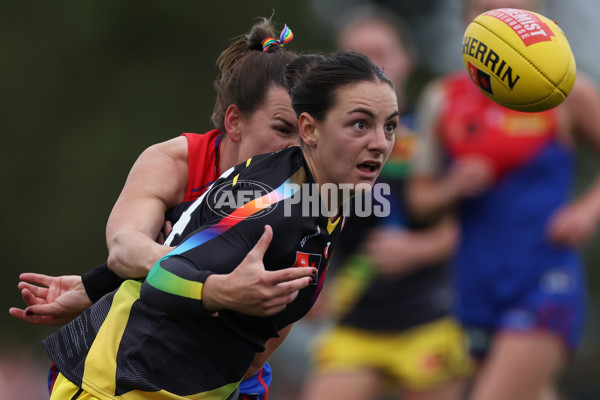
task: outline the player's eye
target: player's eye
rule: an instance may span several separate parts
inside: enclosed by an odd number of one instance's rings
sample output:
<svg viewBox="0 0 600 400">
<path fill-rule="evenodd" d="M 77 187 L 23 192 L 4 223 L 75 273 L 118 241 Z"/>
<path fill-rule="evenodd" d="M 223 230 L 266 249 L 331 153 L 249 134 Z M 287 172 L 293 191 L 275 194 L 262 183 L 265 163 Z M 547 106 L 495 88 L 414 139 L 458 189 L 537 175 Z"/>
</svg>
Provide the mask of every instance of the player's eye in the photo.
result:
<svg viewBox="0 0 600 400">
<path fill-rule="evenodd" d="M 363 130 L 367 128 L 367 125 L 365 121 L 364 120 L 361 120 L 354 122 L 352 126 L 356 129 L 359 130 Z"/>
<path fill-rule="evenodd" d="M 384 131 L 387 133 L 394 133 L 396 130 L 398 126 L 398 124 L 394 121 L 395 122 L 390 122 L 384 125 Z"/>
</svg>

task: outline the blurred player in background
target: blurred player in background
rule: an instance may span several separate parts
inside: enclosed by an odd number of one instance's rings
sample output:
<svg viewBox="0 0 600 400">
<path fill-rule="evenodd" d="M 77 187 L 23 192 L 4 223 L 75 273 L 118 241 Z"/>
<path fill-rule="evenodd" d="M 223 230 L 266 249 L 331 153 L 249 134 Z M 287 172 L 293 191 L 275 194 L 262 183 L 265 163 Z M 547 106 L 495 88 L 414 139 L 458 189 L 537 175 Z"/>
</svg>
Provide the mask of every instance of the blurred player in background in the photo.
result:
<svg viewBox="0 0 600 400">
<path fill-rule="evenodd" d="M 456 313 L 469 333 L 472 353 L 481 361 L 470 398 L 474 400 L 508 400 L 556 399 L 554 381 L 579 342 L 585 310 L 585 279 L 578 248 L 594 233 L 600 216 L 600 181 L 596 180 L 579 198 L 570 201 L 574 175 L 574 145 L 581 140 L 600 153 L 600 97 L 595 85 L 580 74 L 570 95 L 561 107 L 540 113 L 522 113 L 499 106 L 480 92 L 464 70 L 436 81 L 426 89 L 419 112 L 421 137 L 415 168 L 416 176 L 409 191 L 411 207 L 425 219 L 454 209 L 460 217 L 461 240 L 454 262 L 455 273 Z M 534 10 L 541 5 L 534 0 L 466 0 L 464 14 L 467 24 L 479 14 L 490 9 L 507 7 Z"/>
<path fill-rule="evenodd" d="M 304 386 L 303 400 L 326 400 L 331 399 L 362 400 L 375 399 L 391 389 L 403 399 L 460 399 L 466 377 L 470 373 L 471 365 L 462 331 L 450 316 L 451 300 L 449 276 L 446 263 L 456 244 L 458 231 L 449 217 L 426 225 L 416 226 L 406 212 L 404 201 L 404 186 L 414 151 L 413 113 L 404 93 L 406 82 L 412 73 L 414 61 L 409 37 L 402 20 L 391 11 L 384 8 L 361 8 L 351 15 L 339 33 L 338 44 L 342 50 L 356 51 L 365 54 L 395 82 L 403 125 L 396 138 L 396 144 L 381 174 L 380 182 L 390 185 L 391 192 L 387 197 L 390 214 L 384 218 L 349 216 L 341 241 L 343 251 L 336 254 L 336 264 L 341 267 L 325 298 L 336 324 L 318 338 L 313 347 L 313 368 Z"/>
</svg>

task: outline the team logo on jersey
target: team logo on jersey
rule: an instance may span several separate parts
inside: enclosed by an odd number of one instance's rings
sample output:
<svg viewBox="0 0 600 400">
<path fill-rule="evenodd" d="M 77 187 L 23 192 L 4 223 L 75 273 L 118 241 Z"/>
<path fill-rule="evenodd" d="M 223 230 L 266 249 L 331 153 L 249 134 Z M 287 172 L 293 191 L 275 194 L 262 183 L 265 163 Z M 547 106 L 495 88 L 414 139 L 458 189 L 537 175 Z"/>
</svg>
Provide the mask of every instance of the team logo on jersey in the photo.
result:
<svg viewBox="0 0 600 400">
<path fill-rule="evenodd" d="M 238 180 L 236 176 L 232 182 L 227 181 L 212 187 L 207 197 L 207 205 L 213 212 L 224 217 L 228 217 L 236 219 L 252 219 L 261 217 L 272 212 L 276 208 L 279 199 L 277 195 L 271 187 L 261 182 L 246 180 Z"/>
<path fill-rule="evenodd" d="M 318 254 L 308 253 L 297 251 L 296 254 L 296 258 L 294 263 L 291 267 L 313 267 L 319 269 L 321 262 L 321 255 Z M 313 285 L 317 285 L 319 279 L 315 279 L 312 283 Z"/>
</svg>

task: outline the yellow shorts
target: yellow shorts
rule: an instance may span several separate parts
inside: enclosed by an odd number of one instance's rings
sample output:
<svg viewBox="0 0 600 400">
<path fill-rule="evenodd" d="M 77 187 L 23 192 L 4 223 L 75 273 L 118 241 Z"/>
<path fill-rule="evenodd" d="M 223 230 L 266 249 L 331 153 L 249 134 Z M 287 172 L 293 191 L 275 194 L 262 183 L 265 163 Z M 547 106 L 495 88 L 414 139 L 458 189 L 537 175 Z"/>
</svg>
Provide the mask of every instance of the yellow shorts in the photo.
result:
<svg viewBox="0 0 600 400">
<path fill-rule="evenodd" d="M 99 400 L 98 398 L 91 395 L 83 390 L 67 379 L 60 372 L 54 384 L 51 395 L 50 400 Z"/>
<path fill-rule="evenodd" d="M 314 371 L 318 374 L 345 372 L 366 368 L 377 370 L 407 390 L 420 391 L 434 388 L 453 379 L 467 378 L 473 372 L 473 365 L 468 353 L 467 340 L 459 325 L 452 318 L 444 318 L 436 321 L 418 326 L 399 333 L 376 332 L 341 326 L 337 326 L 330 331 L 319 336 L 313 344 L 313 355 Z"/>
</svg>

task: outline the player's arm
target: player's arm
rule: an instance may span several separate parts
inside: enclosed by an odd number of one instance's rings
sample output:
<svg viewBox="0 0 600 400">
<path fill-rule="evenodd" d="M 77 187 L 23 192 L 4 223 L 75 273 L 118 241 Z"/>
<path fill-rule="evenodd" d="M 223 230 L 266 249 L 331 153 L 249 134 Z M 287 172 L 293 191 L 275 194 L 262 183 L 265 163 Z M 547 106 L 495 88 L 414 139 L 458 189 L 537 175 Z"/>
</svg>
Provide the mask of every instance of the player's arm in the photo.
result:
<svg viewBox="0 0 600 400">
<path fill-rule="evenodd" d="M 230 309 L 247 314 L 259 316 L 269 316 L 281 311 L 297 297 L 299 290 L 310 284 L 311 269 L 302 268 L 288 268 L 276 271 L 266 271 L 262 259 L 270 243 L 271 237 L 262 237 L 242 263 L 229 274 L 210 275 L 203 286 L 203 300 L 210 310 Z M 22 273 L 18 287 L 27 306 L 26 308 L 10 307 L 9 312 L 12 316 L 33 324 L 56 325 L 68 322 L 77 316 L 99 298 L 117 288 L 123 280 L 108 269 L 107 265 L 103 264 L 80 276 L 75 275 L 51 276 L 33 273 Z"/>
<path fill-rule="evenodd" d="M 417 137 L 417 149 L 413 165 L 413 176 L 409 183 L 407 193 L 407 201 L 412 213 L 419 217 L 428 218 L 450 207 L 458 197 L 451 191 L 451 187 L 436 180 L 442 172 L 443 155 L 437 136 L 437 126 L 443 99 L 443 88 L 439 82 L 434 82 L 427 87 L 418 103 L 417 112 L 417 129 L 419 133 Z"/>
<path fill-rule="evenodd" d="M 600 220 L 600 177 L 597 177 L 586 191 L 570 204 L 558 211 L 549 222 L 548 230 L 550 238 L 559 243 L 571 245 L 583 245 L 595 231 Z M 576 141 L 585 143 L 600 156 L 600 92 L 597 86 L 589 77 L 579 73 L 573 89 L 561 107 L 566 119 L 566 128 L 573 134 Z"/>
<path fill-rule="evenodd" d="M 440 116 L 444 106 L 444 94 L 442 85 L 438 82 L 434 82 L 425 90 L 418 107 L 418 135 L 417 152 L 413 165 L 413 176 L 410 180 L 407 189 L 407 203 L 413 214 L 418 218 L 428 219 L 439 217 L 451 209 L 464 197 L 475 196 L 481 193 L 491 185 L 494 172 L 484 160 L 476 158 L 462 158 L 454 162 L 445 170 L 442 146 L 440 142 L 438 129 L 440 122 Z"/>
<path fill-rule="evenodd" d="M 123 189 L 113 208 L 108 220 L 106 231 L 107 243 L 109 252 L 108 263 L 109 268 L 121 277 L 135 278 L 144 277 L 156 261 L 168 253 L 170 249 L 156 242 L 164 222 L 164 215 L 167 210 L 183 202 L 188 175 L 187 141 L 185 137 L 178 137 L 168 141 L 154 145 L 145 150 L 136 161 L 129 174 Z"/>
<path fill-rule="evenodd" d="M 433 226 L 420 230 L 413 230 L 382 228 L 378 228 L 369 234 L 365 246 L 365 250 L 378 273 L 385 275 L 398 276 L 410 273 L 419 269 L 439 265 L 450 257 L 456 246 L 458 239 L 458 227 L 453 217 L 448 215 Z"/>
<path fill-rule="evenodd" d="M 194 242 L 204 234 L 203 228 L 194 232 L 168 256 L 154 266 L 142 286 L 141 299 L 151 306 L 169 313 L 212 312 L 225 308 L 254 315 L 271 315 L 284 309 L 286 305 L 296 297 L 300 289 L 310 284 L 312 277 L 316 272 L 316 268 L 300 272 L 298 267 L 277 271 L 265 271 L 262 258 L 271 241 L 273 234 L 271 227 L 267 225 L 253 249 L 249 249 L 247 241 L 226 239 L 218 237 L 191 249 Z M 256 269 L 264 278 L 260 278 L 258 287 L 242 279 L 246 271 Z M 283 281 L 272 286 L 273 292 L 266 296 L 261 292 L 266 279 L 274 282 L 291 276 L 292 281 Z M 206 263 L 207 254 L 222 254 L 219 265 L 210 265 Z M 223 290 L 216 293 L 209 288 L 209 276 L 217 280 L 212 283 L 221 282 Z M 258 229 L 263 229 L 262 225 L 249 223 L 250 228 L 256 230 L 254 238 L 261 234 Z M 238 286 L 241 292 L 236 294 L 231 288 Z M 234 286 L 228 285 L 227 281 L 237 282 Z M 268 301 L 271 307 L 264 307 L 264 301 Z M 257 304 L 262 305 L 262 311 L 256 309 Z M 243 302 L 247 299 L 251 300 L 247 305 Z M 218 245 L 226 245 L 217 249 Z M 239 259 L 243 259 L 238 267 Z"/>
<path fill-rule="evenodd" d="M 279 337 L 270 339 L 265 342 L 265 351 L 256 354 L 248 370 L 244 376 L 244 379 L 248 379 L 258 372 L 269 359 L 275 351 L 283 342 L 287 337 L 291 331 L 293 324 L 291 324 L 286 327 L 282 329 L 278 332 Z"/>
</svg>

